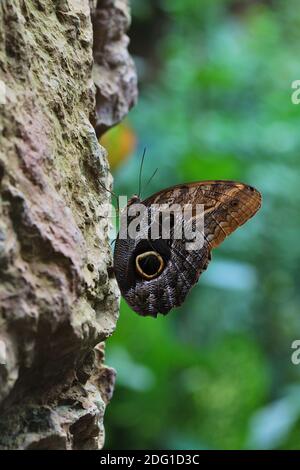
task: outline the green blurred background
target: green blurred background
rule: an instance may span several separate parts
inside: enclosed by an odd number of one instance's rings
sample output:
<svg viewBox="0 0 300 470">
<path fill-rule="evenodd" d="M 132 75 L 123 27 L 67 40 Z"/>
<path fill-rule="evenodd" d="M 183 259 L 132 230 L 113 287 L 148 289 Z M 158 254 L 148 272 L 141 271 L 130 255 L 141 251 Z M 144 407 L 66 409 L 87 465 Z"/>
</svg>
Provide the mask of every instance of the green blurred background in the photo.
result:
<svg viewBox="0 0 300 470">
<path fill-rule="evenodd" d="M 155 169 L 160 168 L 143 196 L 173 184 L 204 179 L 236 179 L 256 186 L 263 193 L 263 207 L 254 219 L 224 242 L 213 254 L 213 260 L 182 307 L 156 319 L 139 317 L 122 301 L 120 317 L 115 334 L 107 343 L 107 363 L 116 368 L 118 374 L 114 397 L 106 412 L 106 449 L 244 449 L 251 448 L 300 449 L 300 367 L 291 363 L 291 343 L 300 337 L 300 245 L 299 241 L 300 223 L 299 211 L 300 197 L 299 161 L 300 139 L 300 107 L 291 103 L 291 83 L 300 77 L 300 5 L 298 0 L 257 1 L 209 0 L 132 0 L 131 52 L 137 64 L 140 86 L 139 103 L 130 114 L 127 122 L 110 131 L 104 138 L 109 149 L 116 193 L 131 195 L 137 191 L 139 169 L 143 147 L 147 147 L 144 175 L 145 182 Z"/>
</svg>

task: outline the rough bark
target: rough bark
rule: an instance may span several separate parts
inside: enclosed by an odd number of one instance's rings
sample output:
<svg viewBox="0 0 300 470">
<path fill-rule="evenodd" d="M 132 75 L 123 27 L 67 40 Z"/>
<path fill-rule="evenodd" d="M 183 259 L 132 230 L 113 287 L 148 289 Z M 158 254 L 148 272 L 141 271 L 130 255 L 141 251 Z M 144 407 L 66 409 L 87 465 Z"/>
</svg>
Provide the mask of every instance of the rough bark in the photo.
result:
<svg viewBox="0 0 300 470">
<path fill-rule="evenodd" d="M 102 210 L 109 196 L 100 183 L 109 186 L 111 182 L 105 151 L 98 143 L 95 128 L 99 134 L 123 118 L 136 98 L 136 79 L 133 65 L 127 51 L 127 38 L 125 33 L 129 20 L 127 0 L 2 0 L 0 8 L 0 245 L 0 363 L 0 447 L 7 449 L 84 449 L 101 448 L 104 439 L 103 413 L 113 391 L 115 372 L 104 364 L 104 341 L 114 330 L 118 314 L 118 289 L 109 272 L 111 256 L 107 233 L 109 221 Z M 93 58 L 93 20 L 94 24 L 96 88 L 92 78 Z"/>
</svg>

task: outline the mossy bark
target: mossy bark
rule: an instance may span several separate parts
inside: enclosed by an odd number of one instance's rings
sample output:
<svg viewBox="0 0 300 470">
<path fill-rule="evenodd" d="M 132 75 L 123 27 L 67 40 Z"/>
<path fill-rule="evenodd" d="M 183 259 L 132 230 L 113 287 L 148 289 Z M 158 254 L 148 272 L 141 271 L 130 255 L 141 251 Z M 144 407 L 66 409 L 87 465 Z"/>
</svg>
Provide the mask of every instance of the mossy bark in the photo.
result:
<svg viewBox="0 0 300 470">
<path fill-rule="evenodd" d="M 95 130 L 98 135 L 122 119 L 136 100 L 136 78 L 133 63 L 128 53 L 126 31 L 129 20 L 127 0 L 2 0 L 0 8 L 0 295 L 0 447 L 7 449 L 84 449 L 101 448 L 104 440 L 103 413 L 113 391 L 115 372 L 104 364 L 104 341 L 114 330 L 118 315 L 118 290 L 114 279 L 110 277 L 111 254 L 108 239 L 108 220 L 102 208 L 108 201 L 108 193 L 101 187 L 112 184 L 105 151 L 99 144 Z M 108 76 L 112 77 L 114 88 L 108 86 Z M 93 67 L 96 78 L 96 87 L 93 78 Z"/>
</svg>

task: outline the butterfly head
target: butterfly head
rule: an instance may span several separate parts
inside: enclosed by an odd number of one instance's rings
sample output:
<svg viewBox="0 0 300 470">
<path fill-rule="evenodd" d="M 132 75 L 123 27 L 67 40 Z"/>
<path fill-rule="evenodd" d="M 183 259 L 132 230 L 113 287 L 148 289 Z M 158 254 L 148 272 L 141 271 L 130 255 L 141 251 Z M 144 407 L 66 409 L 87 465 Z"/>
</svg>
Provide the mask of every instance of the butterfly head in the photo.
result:
<svg viewBox="0 0 300 470">
<path fill-rule="evenodd" d="M 127 207 L 128 206 L 129 206 L 133 204 L 140 203 L 141 201 L 140 197 L 138 195 L 134 194 L 128 201 Z"/>
</svg>

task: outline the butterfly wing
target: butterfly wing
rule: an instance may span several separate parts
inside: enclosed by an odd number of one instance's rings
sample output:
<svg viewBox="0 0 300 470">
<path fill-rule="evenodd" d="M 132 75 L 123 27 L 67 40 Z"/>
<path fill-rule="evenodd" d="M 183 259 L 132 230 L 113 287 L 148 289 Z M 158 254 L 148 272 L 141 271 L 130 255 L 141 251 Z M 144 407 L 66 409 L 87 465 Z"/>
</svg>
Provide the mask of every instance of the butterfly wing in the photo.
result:
<svg viewBox="0 0 300 470">
<path fill-rule="evenodd" d="M 211 249 L 216 247 L 229 235 L 237 228 L 254 216 L 261 206 L 261 194 L 253 187 L 245 184 L 233 181 L 228 181 L 219 180 L 211 181 L 195 182 L 171 187 L 154 194 L 142 202 L 146 205 L 159 204 L 163 204 L 167 203 L 171 205 L 175 203 L 183 206 L 187 204 L 195 205 L 198 204 L 203 204 L 204 208 L 205 232 L 205 237 Z"/>
<path fill-rule="evenodd" d="M 201 273 L 206 269 L 211 257 L 211 250 L 217 246 L 231 233 L 255 214 L 261 205 L 261 195 L 257 190 L 245 184 L 232 181 L 204 181 L 174 186 L 156 193 L 142 202 L 145 206 L 150 207 L 154 205 L 168 205 L 179 204 L 183 206 L 190 204 L 193 208 L 198 204 L 202 204 L 204 209 L 204 242 L 202 248 L 195 250 L 187 250 L 184 239 L 176 239 L 171 235 L 169 240 L 162 239 L 154 240 L 127 239 L 123 240 L 117 239 L 115 248 L 114 261 L 116 276 L 122 294 L 131 307 L 140 314 L 155 316 L 159 313 L 165 314 L 174 307 L 179 306 L 184 300 L 191 287 L 196 283 Z M 164 267 L 158 276 L 152 279 L 146 280 L 138 275 L 135 262 L 137 255 L 150 251 L 159 253 L 164 261 Z"/>
</svg>

